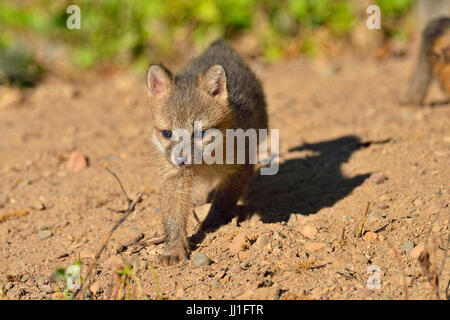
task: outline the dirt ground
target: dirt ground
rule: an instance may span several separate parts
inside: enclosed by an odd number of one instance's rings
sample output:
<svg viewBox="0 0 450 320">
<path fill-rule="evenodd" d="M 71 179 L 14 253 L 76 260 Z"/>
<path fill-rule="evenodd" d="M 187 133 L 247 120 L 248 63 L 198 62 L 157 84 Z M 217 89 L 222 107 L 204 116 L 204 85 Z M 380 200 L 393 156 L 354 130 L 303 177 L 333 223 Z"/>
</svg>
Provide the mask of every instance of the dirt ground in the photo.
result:
<svg viewBox="0 0 450 320">
<path fill-rule="evenodd" d="M 251 65 L 265 86 L 271 127 L 280 129 L 280 171 L 275 177 L 256 174 L 250 185 L 246 199 L 252 214 L 245 221 L 229 223 L 210 233 L 194 249 L 190 260 L 171 267 L 160 267 L 154 256 L 164 246 L 144 243 L 155 235 L 162 235 L 157 176 L 151 157 L 150 124 L 145 80 L 122 73 L 87 76 L 79 81 L 69 81 L 50 76 L 41 84 L 18 97 L 14 91 L 3 89 L 0 101 L 0 296 L 9 299 L 61 299 L 64 282 L 52 280 L 51 274 L 58 268 L 66 268 L 80 258 L 84 275 L 108 231 L 122 215 L 116 211 L 127 207 L 118 183 L 104 168 L 109 168 L 118 174 L 131 198 L 138 192 L 144 196 L 137 209 L 114 233 L 91 276 L 90 299 L 113 299 L 117 277 L 114 272 L 123 262 L 131 265 L 136 274 L 131 284 L 131 298 L 163 299 L 405 299 L 428 299 L 437 297 L 425 274 L 439 274 L 439 298 L 445 298 L 450 276 L 449 264 L 442 266 L 448 244 L 449 226 L 450 136 L 450 104 L 402 107 L 397 103 L 406 87 L 415 59 L 413 50 L 405 56 L 377 60 L 370 56 L 344 56 L 323 62 L 302 58 L 271 64 L 255 62 Z M 75 150 L 88 157 L 89 167 L 78 172 L 67 171 L 68 158 Z M 425 247 L 430 256 L 429 272 L 421 268 L 418 258 Z M 212 260 L 210 265 L 196 266 L 192 257 L 201 252 Z M 370 205 L 362 237 L 355 236 L 362 221 L 369 200 Z M 429 94 L 429 101 L 443 100 L 442 94 L 435 85 Z M 380 278 L 379 288 L 368 289 L 366 280 Z M 201 220 L 206 216 L 207 204 L 197 210 Z M 192 236 L 198 224 L 192 217 L 189 231 Z M 139 242 L 130 241 L 140 234 L 145 237 Z M 379 272 L 370 273 L 370 266 Z"/>
</svg>

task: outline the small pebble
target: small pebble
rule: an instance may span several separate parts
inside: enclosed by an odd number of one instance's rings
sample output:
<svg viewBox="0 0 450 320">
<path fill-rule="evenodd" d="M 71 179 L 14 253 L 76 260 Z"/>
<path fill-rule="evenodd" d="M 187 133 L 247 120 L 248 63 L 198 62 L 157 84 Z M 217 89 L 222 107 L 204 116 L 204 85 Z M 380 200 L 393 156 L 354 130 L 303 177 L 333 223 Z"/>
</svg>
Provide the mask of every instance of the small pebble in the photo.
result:
<svg viewBox="0 0 450 320">
<path fill-rule="evenodd" d="M 88 166 L 88 161 L 86 157 L 82 154 L 80 152 L 74 151 L 70 156 L 67 162 L 67 170 L 73 172 L 78 172 L 83 170 L 87 168 Z"/>
<path fill-rule="evenodd" d="M 194 255 L 193 260 L 194 265 L 198 267 L 201 266 L 203 266 L 210 265 L 212 262 L 205 254 L 201 253 L 198 253 Z"/>
<path fill-rule="evenodd" d="M 370 242 L 375 242 L 377 239 L 378 238 L 376 233 L 372 232 L 366 232 L 364 236 L 364 240 Z"/>
<path fill-rule="evenodd" d="M 248 259 L 244 260 L 240 265 L 241 270 L 242 269 L 246 269 L 250 264 L 250 260 Z"/>
<path fill-rule="evenodd" d="M 384 182 L 387 178 L 385 174 L 381 172 L 376 172 L 378 173 L 374 173 L 370 176 L 370 180 L 376 184 L 380 184 Z"/>
<path fill-rule="evenodd" d="M 258 238 L 255 243 L 255 247 L 260 250 L 265 248 L 269 243 L 270 239 L 269 235 L 265 233 L 258 237 Z"/>
<path fill-rule="evenodd" d="M 3 194 L 0 194 L 0 208 L 3 208 L 7 204 L 9 199 L 7 195 Z"/>
<path fill-rule="evenodd" d="M 237 264 L 233 265 L 230 269 L 230 272 L 235 274 L 239 272 L 240 270 L 241 272 L 241 268 L 239 264 Z"/>
<path fill-rule="evenodd" d="M 80 258 L 83 259 L 94 259 L 95 257 L 95 252 L 91 251 L 93 250 L 86 249 L 82 249 L 84 250 L 81 250 L 80 254 Z"/>
<path fill-rule="evenodd" d="M 241 262 L 242 261 L 248 258 L 250 254 L 249 253 L 248 251 L 240 251 L 238 254 L 238 258 Z"/>
<path fill-rule="evenodd" d="M 274 286 L 270 287 L 263 287 L 252 290 L 248 290 L 238 297 L 237 298 L 237 299 L 242 300 L 251 300 L 249 299 L 258 300 L 278 300 L 279 298 L 280 292 L 280 288 L 277 286 Z"/>
<path fill-rule="evenodd" d="M 39 237 L 44 240 L 45 239 L 50 238 L 52 236 L 52 232 L 48 230 L 42 230 L 38 232 Z"/>
<path fill-rule="evenodd" d="M 346 222 L 352 222 L 354 221 L 354 217 L 353 216 L 345 215 L 343 217 L 343 221 Z"/>
<path fill-rule="evenodd" d="M 20 188 L 22 188 L 30 185 L 33 183 L 30 180 L 26 179 L 22 181 L 17 184 L 17 187 Z"/>
<path fill-rule="evenodd" d="M 414 248 L 414 243 L 410 240 L 407 241 L 402 244 L 402 248 L 404 249 L 405 253 L 409 255 Z"/>
<path fill-rule="evenodd" d="M 229 249 L 232 254 L 238 254 L 241 249 L 242 251 L 242 248 L 245 243 L 246 238 L 246 234 L 243 232 L 234 237 L 229 246 Z"/>
<path fill-rule="evenodd" d="M 286 237 L 283 233 L 277 232 L 275 232 L 273 236 L 275 240 L 285 239 Z"/>
<path fill-rule="evenodd" d="M 372 291 L 370 289 L 366 288 L 361 288 L 363 289 L 359 289 L 356 291 L 356 295 L 361 298 L 365 298 L 370 296 L 372 293 Z"/>
<path fill-rule="evenodd" d="M 381 212 L 382 211 L 376 210 L 372 211 L 370 211 L 368 215 L 368 221 L 371 222 L 381 219 L 383 219 L 383 216 Z"/>
<path fill-rule="evenodd" d="M 37 210 L 41 211 L 46 209 L 46 208 L 45 204 L 39 201 L 38 201 L 31 203 L 31 208 Z"/>
<path fill-rule="evenodd" d="M 287 225 L 291 227 L 293 227 L 298 224 L 299 218 L 298 220 L 298 215 L 294 213 L 292 213 L 289 218 L 287 222 Z"/>
<path fill-rule="evenodd" d="M 389 205 L 388 205 L 384 203 L 379 203 L 377 207 L 381 210 L 385 210 L 389 208 Z"/>
<path fill-rule="evenodd" d="M 182 289 L 184 288 L 180 288 L 176 291 L 175 296 L 179 298 L 180 298 L 184 296 L 185 294 L 184 290 Z"/>
<path fill-rule="evenodd" d="M 110 162 L 115 162 L 119 161 L 119 158 L 118 158 L 114 156 L 108 156 L 107 160 Z"/>
<path fill-rule="evenodd" d="M 306 243 L 305 246 L 306 250 L 312 251 L 316 251 L 322 249 L 326 246 L 325 243 L 319 242 L 309 242 L 311 243 Z"/>
<path fill-rule="evenodd" d="M 316 236 L 318 232 L 317 228 L 314 226 L 310 224 L 306 224 L 301 230 L 302 235 L 309 239 L 314 239 Z"/>
</svg>

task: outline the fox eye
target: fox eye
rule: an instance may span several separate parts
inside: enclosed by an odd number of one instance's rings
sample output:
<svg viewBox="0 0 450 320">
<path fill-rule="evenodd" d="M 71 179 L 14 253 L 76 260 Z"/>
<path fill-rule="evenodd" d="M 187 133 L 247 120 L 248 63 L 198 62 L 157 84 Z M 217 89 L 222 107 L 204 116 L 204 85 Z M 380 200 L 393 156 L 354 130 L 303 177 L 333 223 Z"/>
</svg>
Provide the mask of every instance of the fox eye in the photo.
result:
<svg viewBox="0 0 450 320">
<path fill-rule="evenodd" d="M 161 130 L 161 133 L 164 138 L 169 139 L 172 137 L 172 131 L 170 130 Z"/>
</svg>

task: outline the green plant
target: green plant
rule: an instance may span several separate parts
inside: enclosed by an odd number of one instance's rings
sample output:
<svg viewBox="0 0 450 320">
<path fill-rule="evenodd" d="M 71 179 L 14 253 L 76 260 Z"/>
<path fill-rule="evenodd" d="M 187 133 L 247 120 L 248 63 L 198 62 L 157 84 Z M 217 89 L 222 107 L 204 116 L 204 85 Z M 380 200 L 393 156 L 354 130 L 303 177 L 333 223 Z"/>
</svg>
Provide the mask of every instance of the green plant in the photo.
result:
<svg viewBox="0 0 450 320">
<path fill-rule="evenodd" d="M 411 9 L 414 3 L 414 0 L 377 0 L 377 4 L 380 8 L 382 16 L 383 22 L 383 30 L 386 38 L 394 38 L 402 40 L 405 40 L 406 37 L 404 29 L 405 29 L 403 16 Z"/>
<path fill-rule="evenodd" d="M 270 60 L 282 57 L 288 45 L 299 38 L 305 43 L 299 47 L 311 53 L 313 41 L 309 40 L 318 29 L 327 29 L 333 37 L 344 38 L 354 27 L 358 18 L 353 8 L 357 0 L 174 0 L 170 1 L 150 0 L 143 1 L 139 0 L 122 1 L 118 0 L 79 0 L 76 4 L 81 8 L 81 30 L 68 30 L 66 26 L 67 8 L 73 2 L 44 0 L 22 1 L 5 0 L 0 3 L 0 51 L 12 45 L 18 39 L 39 38 L 51 43 L 55 42 L 64 47 L 69 61 L 82 68 L 88 68 L 100 63 L 113 63 L 127 66 L 132 64 L 143 71 L 149 60 L 159 60 L 159 57 L 176 56 L 187 46 L 195 46 L 201 48 L 217 37 L 232 39 L 249 32 L 262 44 L 263 55 Z M 409 12 L 414 0 L 377 0 L 382 12 L 385 37 L 392 37 L 401 33 L 402 27 L 401 20 Z M 319 50 L 317 45 L 313 51 Z"/>
<path fill-rule="evenodd" d="M 65 300 L 69 300 L 73 299 L 73 295 L 76 290 L 78 290 L 82 282 L 82 279 L 80 273 L 82 262 L 78 260 L 71 264 L 68 268 L 57 268 L 53 274 L 54 281 L 59 281 L 63 280 L 64 284 L 63 285 L 63 290 L 61 295 L 58 295 L 59 299 Z M 58 289 L 56 287 L 56 293 L 58 293 Z"/>
<path fill-rule="evenodd" d="M 142 299 L 143 295 L 142 293 L 142 289 L 140 281 L 135 272 L 130 266 L 125 264 L 120 268 L 115 271 L 116 278 L 114 287 L 113 292 L 114 292 L 113 297 L 114 300 L 118 299 L 119 300 L 130 300 L 131 298 L 138 299 Z M 132 283 L 136 284 L 136 289 L 132 297 L 132 291 L 131 287 Z"/>
</svg>

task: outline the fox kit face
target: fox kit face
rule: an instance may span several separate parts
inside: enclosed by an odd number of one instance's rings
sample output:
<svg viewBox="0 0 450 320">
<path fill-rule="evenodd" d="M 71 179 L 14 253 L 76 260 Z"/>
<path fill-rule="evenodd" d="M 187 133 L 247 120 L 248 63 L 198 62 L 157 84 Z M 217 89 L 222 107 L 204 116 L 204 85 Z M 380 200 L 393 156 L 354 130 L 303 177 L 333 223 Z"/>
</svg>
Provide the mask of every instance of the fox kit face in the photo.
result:
<svg viewBox="0 0 450 320">
<path fill-rule="evenodd" d="M 214 65 L 205 73 L 200 75 L 196 78 L 192 77 L 174 77 L 168 69 L 161 65 L 152 65 L 148 72 L 148 90 L 149 102 L 152 113 L 154 127 L 152 139 L 158 150 L 171 164 L 180 169 L 185 169 L 193 165 L 193 157 L 194 143 L 201 143 L 199 150 L 202 150 L 207 140 L 204 136 L 207 129 L 216 129 L 224 133 L 233 123 L 232 114 L 228 102 L 228 95 L 226 83 L 226 75 L 222 66 Z M 191 152 L 182 153 L 176 148 L 180 146 L 180 138 L 189 138 Z"/>
</svg>

